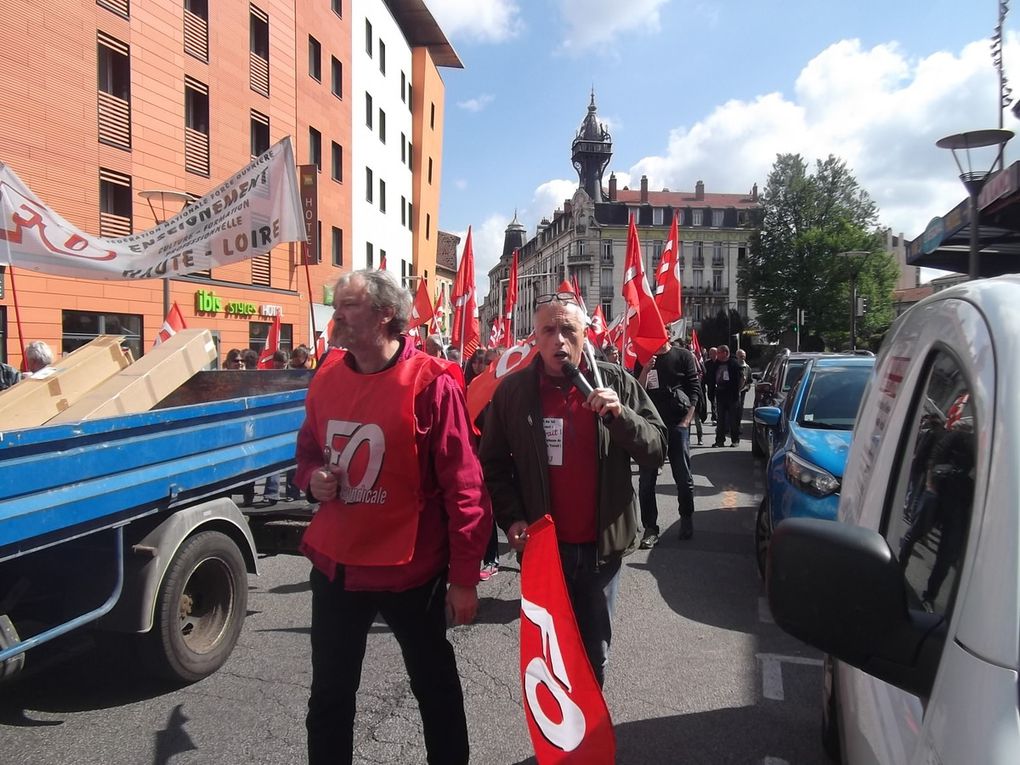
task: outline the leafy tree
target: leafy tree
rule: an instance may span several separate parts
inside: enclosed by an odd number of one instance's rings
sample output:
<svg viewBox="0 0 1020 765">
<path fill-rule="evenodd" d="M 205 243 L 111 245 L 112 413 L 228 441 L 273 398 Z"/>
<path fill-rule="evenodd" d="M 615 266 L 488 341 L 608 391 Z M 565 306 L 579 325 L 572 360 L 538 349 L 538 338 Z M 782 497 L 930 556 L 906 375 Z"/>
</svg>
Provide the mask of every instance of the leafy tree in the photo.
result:
<svg viewBox="0 0 1020 765">
<path fill-rule="evenodd" d="M 882 250 L 880 237 L 875 229 L 878 209 L 866 191 L 861 188 L 845 162 L 831 155 L 825 160 L 816 160 L 814 174 L 809 174 L 807 162 L 798 154 L 780 154 L 772 168 L 762 197 L 759 226 L 752 238 L 750 252 L 739 277 L 758 314 L 758 323 L 768 336 L 775 338 L 795 325 L 797 308 L 806 311 L 805 331 L 824 336 L 829 347 L 848 346 L 851 284 L 855 271 L 859 295 L 868 297 L 869 313 L 858 321 L 858 337 L 867 337 L 888 325 L 892 317 L 892 288 L 898 271 L 894 259 Z M 851 251 L 867 252 L 868 256 L 853 260 L 838 254 Z"/>
<path fill-rule="evenodd" d="M 724 344 L 729 344 L 732 350 L 736 350 L 736 342 L 734 336 L 743 331 L 744 327 L 743 319 L 734 308 L 719 310 L 716 315 L 703 320 L 699 332 L 699 341 L 703 349 Z"/>
</svg>

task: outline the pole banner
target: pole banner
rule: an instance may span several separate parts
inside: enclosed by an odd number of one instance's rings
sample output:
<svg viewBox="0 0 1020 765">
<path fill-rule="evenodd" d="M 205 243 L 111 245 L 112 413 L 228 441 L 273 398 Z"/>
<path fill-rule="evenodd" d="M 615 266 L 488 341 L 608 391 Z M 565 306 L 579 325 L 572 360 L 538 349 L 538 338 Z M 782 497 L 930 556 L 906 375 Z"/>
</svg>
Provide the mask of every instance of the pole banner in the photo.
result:
<svg viewBox="0 0 1020 765">
<path fill-rule="evenodd" d="M 611 765 L 615 760 L 615 737 L 608 709 L 584 648 L 565 586 L 554 524 L 549 515 L 530 525 L 521 574 L 520 667 L 525 712 L 537 761 L 541 765 Z"/>
<path fill-rule="evenodd" d="M 0 262 L 37 272 L 69 277 L 108 280 L 127 280 L 170 277 L 232 264 L 266 253 L 280 243 L 305 240 L 292 146 L 287 136 L 225 182 L 191 204 L 175 216 L 148 231 L 117 238 L 100 238 L 77 229 L 37 198 L 8 165 L 0 163 Z"/>
</svg>

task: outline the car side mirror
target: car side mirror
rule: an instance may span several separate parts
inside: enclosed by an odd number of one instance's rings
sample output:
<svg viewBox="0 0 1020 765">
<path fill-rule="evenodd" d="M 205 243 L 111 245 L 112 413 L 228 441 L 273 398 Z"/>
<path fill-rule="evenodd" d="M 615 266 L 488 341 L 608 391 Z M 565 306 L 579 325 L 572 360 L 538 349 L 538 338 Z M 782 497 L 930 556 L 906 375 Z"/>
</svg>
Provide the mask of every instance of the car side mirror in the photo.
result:
<svg viewBox="0 0 1020 765">
<path fill-rule="evenodd" d="M 781 420 L 782 412 L 779 407 L 759 407 L 753 410 L 753 418 L 756 423 L 770 427 L 776 427 Z"/>
<path fill-rule="evenodd" d="M 772 394 L 773 390 L 772 384 L 769 382 L 760 382 L 756 384 L 756 393 L 763 395 L 768 395 Z"/>
<path fill-rule="evenodd" d="M 752 380 L 757 382 L 761 380 L 762 374 L 761 372 L 752 372 L 751 377 Z"/>
<path fill-rule="evenodd" d="M 942 616 L 908 608 L 906 585 L 900 566 L 883 536 L 869 529 L 826 520 L 795 518 L 779 523 L 770 540 L 766 582 L 769 601 L 775 623 L 793 636 L 888 683 L 919 696 L 930 696 L 946 635 L 946 625 Z"/>
</svg>

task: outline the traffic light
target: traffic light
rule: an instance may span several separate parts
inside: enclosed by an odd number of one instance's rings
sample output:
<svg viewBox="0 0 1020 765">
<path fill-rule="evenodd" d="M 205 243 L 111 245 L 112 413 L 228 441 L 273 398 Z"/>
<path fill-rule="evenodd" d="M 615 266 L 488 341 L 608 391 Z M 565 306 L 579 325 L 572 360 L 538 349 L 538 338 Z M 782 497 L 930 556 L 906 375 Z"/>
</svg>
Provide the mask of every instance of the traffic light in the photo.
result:
<svg viewBox="0 0 1020 765">
<path fill-rule="evenodd" d="M 857 297 L 856 316 L 864 316 L 868 312 L 869 306 L 869 299 L 865 296 Z"/>
</svg>

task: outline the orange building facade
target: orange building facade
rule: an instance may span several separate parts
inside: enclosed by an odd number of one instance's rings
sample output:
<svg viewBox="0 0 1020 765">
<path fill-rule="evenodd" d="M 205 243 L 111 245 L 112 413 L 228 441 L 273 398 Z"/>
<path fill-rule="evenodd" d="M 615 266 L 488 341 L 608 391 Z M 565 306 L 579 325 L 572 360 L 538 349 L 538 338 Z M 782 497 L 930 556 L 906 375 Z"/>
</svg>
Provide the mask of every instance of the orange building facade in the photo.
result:
<svg viewBox="0 0 1020 765">
<path fill-rule="evenodd" d="M 350 234 L 354 224 L 348 179 L 351 166 L 351 22 L 359 4 L 348 0 L 57 0 L 44 10 L 26 0 L 2 0 L 4 53 L 0 88 L 9 116 L 0 127 L 0 160 L 10 166 L 42 201 L 75 226 L 92 234 L 114 237 L 148 229 L 182 209 L 184 194 L 196 199 L 218 185 L 275 142 L 291 135 L 297 164 L 316 164 L 318 262 L 305 270 L 302 245 L 290 244 L 242 263 L 169 280 L 169 298 L 178 305 L 189 328 L 210 328 L 219 344 L 222 357 L 229 348 L 261 347 L 274 315 L 281 315 L 284 348 L 313 341 L 311 303 L 324 303 L 336 278 L 351 267 Z M 101 333 L 120 334 L 137 357 L 150 347 L 165 318 L 162 280 L 116 281 L 69 279 L 20 270 L 0 267 L 0 360 L 20 366 L 22 343 L 43 339 L 58 357 Z M 329 309 L 319 309 L 319 332 Z"/>
</svg>

